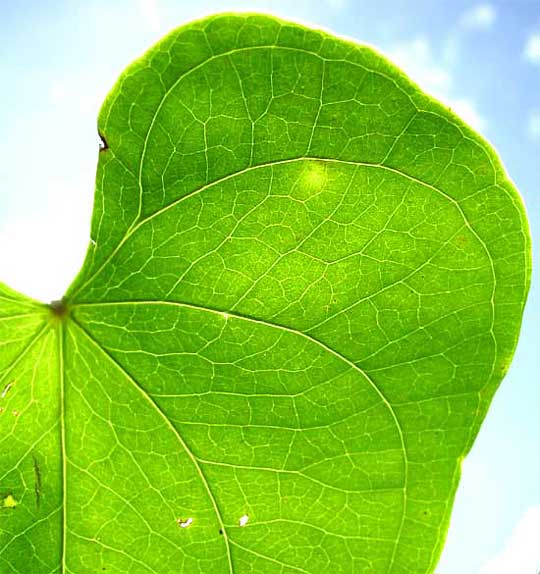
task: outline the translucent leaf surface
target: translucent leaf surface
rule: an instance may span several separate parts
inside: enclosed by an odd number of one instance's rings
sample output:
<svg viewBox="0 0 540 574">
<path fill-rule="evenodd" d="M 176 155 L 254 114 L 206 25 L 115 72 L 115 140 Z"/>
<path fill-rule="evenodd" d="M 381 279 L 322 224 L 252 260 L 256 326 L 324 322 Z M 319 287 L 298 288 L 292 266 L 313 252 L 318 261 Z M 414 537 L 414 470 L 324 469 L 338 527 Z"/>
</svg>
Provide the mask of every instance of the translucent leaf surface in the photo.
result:
<svg viewBox="0 0 540 574">
<path fill-rule="evenodd" d="M 522 202 L 490 146 L 448 110 L 423 93 L 375 50 L 266 16 L 224 15 L 209 18 L 176 30 L 126 70 L 106 100 L 98 121 L 104 146 L 99 156 L 94 213 L 87 259 L 63 301 L 45 307 L 0 286 L 0 572 L 4 573 L 139 574 L 432 574 L 442 548 L 463 458 L 470 448 L 515 348 L 530 275 L 530 242 Z"/>
</svg>

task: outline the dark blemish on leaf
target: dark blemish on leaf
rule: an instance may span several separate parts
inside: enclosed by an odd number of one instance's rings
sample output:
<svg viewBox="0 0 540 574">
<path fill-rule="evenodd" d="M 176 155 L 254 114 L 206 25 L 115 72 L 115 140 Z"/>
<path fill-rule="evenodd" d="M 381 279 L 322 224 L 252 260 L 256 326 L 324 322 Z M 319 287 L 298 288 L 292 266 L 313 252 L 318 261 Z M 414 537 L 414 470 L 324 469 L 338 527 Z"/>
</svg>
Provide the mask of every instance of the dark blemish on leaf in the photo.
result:
<svg viewBox="0 0 540 574">
<path fill-rule="evenodd" d="M 108 143 L 107 142 L 104 136 L 101 132 L 98 132 L 98 133 L 100 140 L 100 152 L 103 152 L 109 149 Z"/>
<path fill-rule="evenodd" d="M 221 528 L 219 531 L 220 536 L 221 535 L 223 535 L 223 531 Z"/>
<path fill-rule="evenodd" d="M 35 488 L 36 506 L 39 510 L 40 505 L 41 493 L 41 484 L 42 486 L 41 477 L 41 470 L 36 457 L 33 457 L 33 464 L 35 479 Z"/>
<path fill-rule="evenodd" d="M 20 412 L 18 410 L 14 410 L 13 409 L 12 414 L 14 417 L 18 417 L 20 416 Z"/>
<path fill-rule="evenodd" d="M 4 412 L 4 408 L 2 407 L 0 407 L 0 414 Z"/>
<path fill-rule="evenodd" d="M 501 363 L 500 368 L 500 375 L 503 376 L 506 374 L 510 366 L 510 362 L 511 362 L 509 358 L 505 358 Z"/>
<path fill-rule="evenodd" d="M 65 300 L 61 299 L 62 300 L 58 300 L 52 301 L 49 305 L 51 312 L 55 317 L 62 319 L 68 316 L 69 312 L 69 308 Z"/>
</svg>

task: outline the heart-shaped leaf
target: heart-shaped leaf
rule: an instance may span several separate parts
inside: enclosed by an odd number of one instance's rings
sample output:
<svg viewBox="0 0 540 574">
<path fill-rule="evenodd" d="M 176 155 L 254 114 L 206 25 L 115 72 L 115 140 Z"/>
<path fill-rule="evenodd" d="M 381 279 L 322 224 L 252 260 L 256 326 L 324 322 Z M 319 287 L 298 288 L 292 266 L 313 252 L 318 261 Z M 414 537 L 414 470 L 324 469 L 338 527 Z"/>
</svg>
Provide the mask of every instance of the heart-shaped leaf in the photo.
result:
<svg viewBox="0 0 540 574">
<path fill-rule="evenodd" d="M 174 31 L 123 73 L 101 110 L 98 124 L 103 143 L 99 158 L 91 243 L 84 266 L 62 301 L 45 306 L 0 287 L 0 569 L 1 573 L 146 574 L 424 574 L 433 572 L 443 544 L 463 458 L 469 450 L 515 348 L 530 275 L 530 241 L 522 202 L 490 146 L 445 108 L 426 95 L 375 50 L 266 16 L 222 15 L 205 19 Z"/>
</svg>

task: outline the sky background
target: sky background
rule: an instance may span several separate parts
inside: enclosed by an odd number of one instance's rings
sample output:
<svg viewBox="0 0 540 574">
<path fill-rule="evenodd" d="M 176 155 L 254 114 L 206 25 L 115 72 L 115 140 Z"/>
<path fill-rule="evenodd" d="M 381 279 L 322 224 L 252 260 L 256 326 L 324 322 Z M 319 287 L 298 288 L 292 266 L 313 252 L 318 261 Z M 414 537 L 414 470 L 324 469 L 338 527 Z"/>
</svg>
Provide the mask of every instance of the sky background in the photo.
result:
<svg viewBox="0 0 540 574">
<path fill-rule="evenodd" d="M 540 0 L 469 2 L 458 0 L 338 0 L 250 1 L 110 0 L 64 1 L 0 0 L 0 279 L 12 287 L 44 301 L 60 298 L 81 266 L 88 241 L 98 143 L 96 120 L 100 104 L 123 68 L 172 28 L 212 12 L 236 10 L 262 11 L 314 25 L 377 47 L 402 67 L 422 88 L 444 101 L 492 142 L 525 200 L 533 233 L 535 270 L 519 346 L 512 366 L 497 395 L 470 456 L 466 459 L 445 550 L 436 574 L 537 574 L 540 570 L 540 291 L 537 260 L 540 217 Z"/>
</svg>

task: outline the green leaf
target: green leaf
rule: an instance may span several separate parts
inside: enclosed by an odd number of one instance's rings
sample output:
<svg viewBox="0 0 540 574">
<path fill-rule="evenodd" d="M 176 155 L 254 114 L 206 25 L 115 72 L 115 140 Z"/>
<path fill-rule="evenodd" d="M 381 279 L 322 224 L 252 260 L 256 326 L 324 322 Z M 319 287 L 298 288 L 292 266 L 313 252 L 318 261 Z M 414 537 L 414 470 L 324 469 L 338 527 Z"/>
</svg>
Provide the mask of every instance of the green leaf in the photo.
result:
<svg viewBox="0 0 540 574">
<path fill-rule="evenodd" d="M 429 97 L 373 49 L 267 16 L 220 14 L 175 30 L 123 73 L 100 111 L 99 129 L 104 145 L 99 158 L 90 248 L 82 270 L 61 302 L 43 306 L 0 286 L 0 572 L 4 573 L 271 574 L 432 574 L 443 545 L 462 460 L 468 452 L 515 349 L 530 276 L 530 240 L 522 202 L 491 147 L 448 110 Z"/>
</svg>

